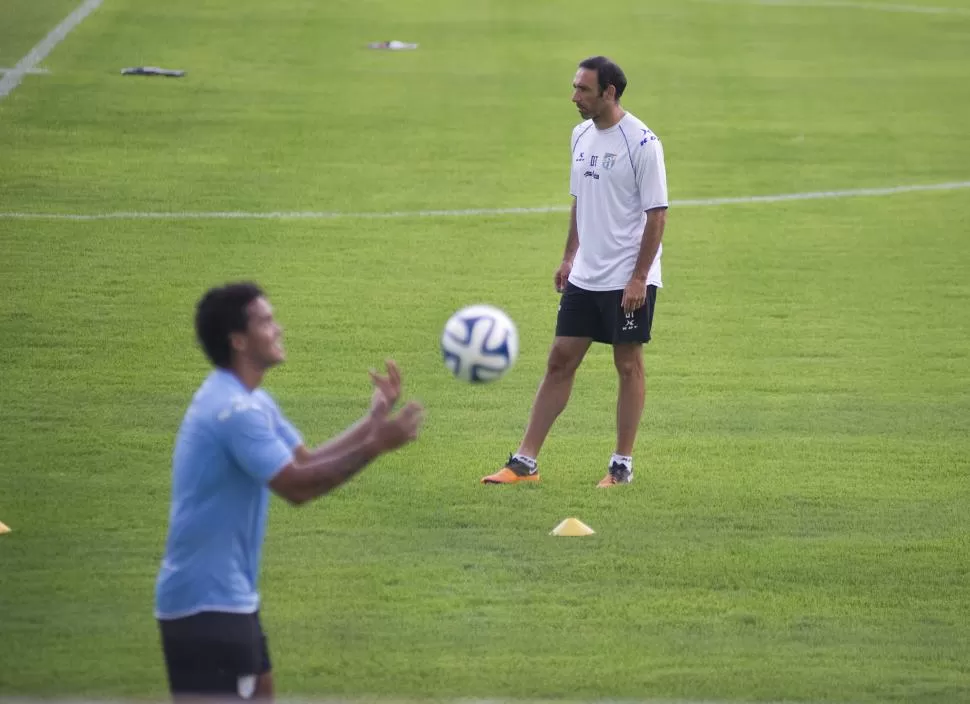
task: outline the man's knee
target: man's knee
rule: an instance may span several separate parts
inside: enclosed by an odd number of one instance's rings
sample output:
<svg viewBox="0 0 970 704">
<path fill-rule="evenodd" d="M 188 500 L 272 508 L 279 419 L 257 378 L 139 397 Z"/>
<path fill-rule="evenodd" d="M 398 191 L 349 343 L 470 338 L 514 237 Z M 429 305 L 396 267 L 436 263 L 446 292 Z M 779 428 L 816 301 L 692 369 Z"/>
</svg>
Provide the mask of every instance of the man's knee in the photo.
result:
<svg viewBox="0 0 970 704">
<path fill-rule="evenodd" d="M 583 358 L 585 351 L 583 348 L 578 349 L 573 345 L 554 343 L 549 355 L 547 366 L 547 375 L 556 378 L 567 378 L 573 375 L 576 371 Z"/>
<path fill-rule="evenodd" d="M 644 367 L 641 346 L 637 345 L 629 348 L 616 348 L 614 354 L 614 361 L 617 372 L 621 378 L 634 378 L 644 376 Z"/>
</svg>

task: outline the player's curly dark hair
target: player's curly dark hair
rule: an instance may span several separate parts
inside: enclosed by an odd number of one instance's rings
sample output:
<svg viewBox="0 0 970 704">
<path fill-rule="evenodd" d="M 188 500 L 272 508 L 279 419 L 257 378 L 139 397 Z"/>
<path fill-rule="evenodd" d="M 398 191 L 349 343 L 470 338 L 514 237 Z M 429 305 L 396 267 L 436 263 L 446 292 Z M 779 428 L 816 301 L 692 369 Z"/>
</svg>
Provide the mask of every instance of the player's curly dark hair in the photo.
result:
<svg viewBox="0 0 970 704">
<path fill-rule="evenodd" d="M 253 300 L 264 295 L 260 287 L 253 282 L 236 282 L 209 289 L 197 303 L 195 322 L 196 336 L 206 355 L 215 366 L 227 369 L 231 364 L 232 350 L 229 336 L 234 332 L 244 332 L 248 325 L 248 315 L 246 308 Z"/>
<path fill-rule="evenodd" d="M 610 84 L 615 87 L 615 98 L 618 102 L 627 85 L 627 79 L 622 69 L 610 59 L 604 56 L 595 56 L 583 60 L 579 64 L 580 68 L 596 71 L 601 96 Z"/>
</svg>

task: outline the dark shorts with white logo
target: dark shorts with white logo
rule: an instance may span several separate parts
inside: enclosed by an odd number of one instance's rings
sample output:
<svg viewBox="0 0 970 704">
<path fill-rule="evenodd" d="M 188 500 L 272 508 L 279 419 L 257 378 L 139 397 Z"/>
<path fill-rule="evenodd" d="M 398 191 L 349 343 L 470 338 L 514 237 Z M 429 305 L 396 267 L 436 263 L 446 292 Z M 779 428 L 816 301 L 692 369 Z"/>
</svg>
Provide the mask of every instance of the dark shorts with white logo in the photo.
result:
<svg viewBox="0 0 970 704">
<path fill-rule="evenodd" d="M 561 297 L 556 327 L 556 336 L 589 337 L 595 341 L 608 344 L 635 343 L 647 343 L 650 339 L 657 294 L 657 286 L 647 285 L 645 304 L 628 316 L 622 309 L 623 290 L 599 291 L 589 291 L 568 283 Z"/>
<path fill-rule="evenodd" d="M 195 696 L 242 699 L 251 699 L 258 676 L 271 670 L 267 639 L 262 629 L 258 613 L 240 614 L 217 612 L 203 612 L 182 618 L 158 621 L 160 629 L 170 691 L 174 698 Z"/>
</svg>

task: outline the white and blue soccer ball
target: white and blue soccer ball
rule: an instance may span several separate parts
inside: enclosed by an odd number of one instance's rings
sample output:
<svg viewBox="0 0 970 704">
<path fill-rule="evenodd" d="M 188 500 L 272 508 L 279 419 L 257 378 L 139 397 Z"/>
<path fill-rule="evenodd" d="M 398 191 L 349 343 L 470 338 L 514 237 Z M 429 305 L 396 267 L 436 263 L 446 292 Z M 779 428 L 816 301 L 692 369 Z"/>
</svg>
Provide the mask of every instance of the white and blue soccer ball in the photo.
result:
<svg viewBox="0 0 970 704">
<path fill-rule="evenodd" d="M 513 322 L 505 312 L 491 305 L 480 304 L 466 307 L 453 314 L 446 323 L 441 340 L 441 348 L 445 364 L 454 376 L 466 382 L 479 383 L 494 381 L 504 375 L 514 364 L 518 354 L 519 343 L 517 330 Z"/>
</svg>

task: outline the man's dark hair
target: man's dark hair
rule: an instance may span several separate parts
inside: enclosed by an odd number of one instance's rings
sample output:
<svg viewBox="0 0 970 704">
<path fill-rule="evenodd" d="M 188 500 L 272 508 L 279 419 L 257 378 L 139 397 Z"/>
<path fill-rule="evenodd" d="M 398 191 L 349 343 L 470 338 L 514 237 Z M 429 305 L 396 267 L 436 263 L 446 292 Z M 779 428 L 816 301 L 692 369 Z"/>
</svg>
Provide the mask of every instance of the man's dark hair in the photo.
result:
<svg viewBox="0 0 970 704">
<path fill-rule="evenodd" d="M 248 282 L 238 282 L 212 288 L 206 292 L 197 304 L 195 323 L 196 335 L 207 357 L 216 367 L 227 368 L 231 365 L 231 351 L 230 334 L 236 332 L 244 332 L 248 325 L 248 315 L 246 308 L 253 300 L 265 294 L 256 284 Z"/>
<path fill-rule="evenodd" d="M 580 62 L 579 67 L 584 69 L 595 70 L 597 74 L 600 96 L 604 93 L 607 87 L 612 84 L 615 88 L 615 98 L 618 102 L 627 85 L 627 79 L 622 69 L 616 64 L 605 56 L 594 56 Z"/>
</svg>

